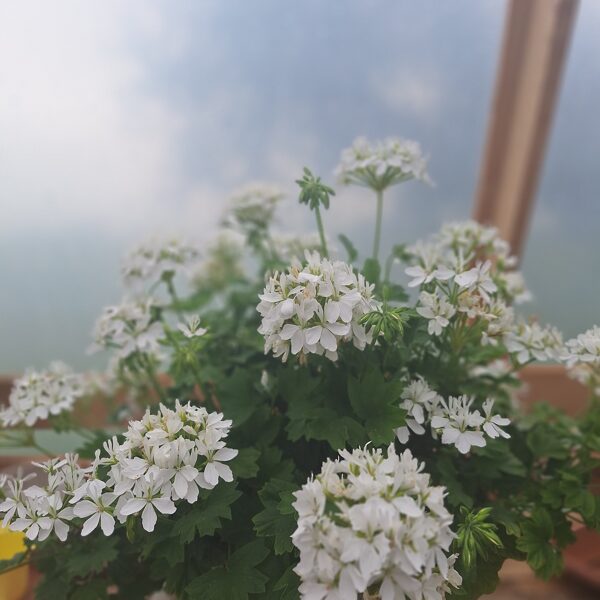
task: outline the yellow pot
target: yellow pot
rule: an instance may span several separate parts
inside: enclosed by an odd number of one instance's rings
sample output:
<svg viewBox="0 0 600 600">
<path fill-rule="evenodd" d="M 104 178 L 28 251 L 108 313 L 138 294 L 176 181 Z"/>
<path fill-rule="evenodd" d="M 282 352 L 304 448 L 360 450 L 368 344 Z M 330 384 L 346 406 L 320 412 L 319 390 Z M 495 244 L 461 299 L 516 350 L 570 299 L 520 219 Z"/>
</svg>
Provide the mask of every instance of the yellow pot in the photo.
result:
<svg viewBox="0 0 600 600">
<path fill-rule="evenodd" d="M 28 584 L 29 567 L 26 565 L 0 576 L 0 600 L 20 600 L 24 597 L 27 590 Z M 24 541 L 24 535 L 20 532 L 13 532 L 6 528 L 0 527 L 0 560 L 8 560 L 18 553 L 27 550 Z"/>
</svg>

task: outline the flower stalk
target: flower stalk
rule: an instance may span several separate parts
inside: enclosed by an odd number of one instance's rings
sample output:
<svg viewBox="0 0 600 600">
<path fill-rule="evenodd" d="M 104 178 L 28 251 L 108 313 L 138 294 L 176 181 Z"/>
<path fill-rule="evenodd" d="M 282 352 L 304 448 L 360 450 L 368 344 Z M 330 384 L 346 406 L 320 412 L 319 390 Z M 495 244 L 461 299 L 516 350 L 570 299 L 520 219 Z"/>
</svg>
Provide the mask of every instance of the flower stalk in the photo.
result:
<svg viewBox="0 0 600 600">
<path fill-rule="evenodd" d="M 373 251 L 372 258 L 378 262 L 381 240 L 382 214 L 383 216 L 383 190 L 377 190 L 376 193 L 377 202 L 376 217 L 374 238 L 373 245 Z"/>
</svg>

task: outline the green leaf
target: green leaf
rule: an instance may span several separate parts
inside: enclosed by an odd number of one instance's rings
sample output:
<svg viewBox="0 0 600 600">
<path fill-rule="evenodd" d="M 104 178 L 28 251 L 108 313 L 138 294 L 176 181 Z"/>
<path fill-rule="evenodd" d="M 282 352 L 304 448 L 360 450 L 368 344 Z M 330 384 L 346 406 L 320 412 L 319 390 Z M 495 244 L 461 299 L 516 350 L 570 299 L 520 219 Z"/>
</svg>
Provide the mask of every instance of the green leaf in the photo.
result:
<svg viewBox="0 0 600 600">
<path fill-rule="evenodd" d="M 250 594 L 259 594 L 264 592 L 267 577 L 256 568 L 267 556 L 268 552 L 261 540 L 256 540 L 242 547 L 231 555 L 225 566 L 216 567 L 196 578 L 185 589 L 192 599 L 213 600 L 248 600 Z"/>
<path fill-rule="evenodd" d="M 298 589 L 300 582 L 299 577 L 294 572 L 292 567 L 289 567 L 285 572 L 282 577 L 278 580 L 273 588 L 274 591 L 281 591 L 280 600 L 297 600 L 299 597 Z"/>
<path fill-rule="evenodd" d="M 261 480 L 266 481 L 272 479 L 291 479 L 294 471 L 294 463 L 289 459 L 284 459 L 282 451 L 278 448 L 272 446 L 263 450 L 259 460 L 259 473 Z"/>
<path fill-rule="evenodd" d="M 343 245 L 348 255 L 348 263 L 352 263 L 356 260 L 358 256 L 358 252 L 357 250 L 349 238 L 345 234 L 341 234 L 337 237 Z"/>
<path fill-rule="evenodd" d="M 292 551 L 291 535 L 296 527 L 296 518 L 291 503 L 293 499 L 292 493 L 298 488 L 295 484 L 287 481 L 277 480 L 271 480 L 259 491 L 259 496 L 265 508 L 253 518 L 254 528 L 258 536 L 263 537 L 273 538 L 274 550 L 275 554 L 279 555 Z"/>
<path fill-rule="evenodd" d="M 59 576 L 53 573 L 46 573 L 42 581 L 38 583 L 35 589 L 35 600 L 68 600 L 71 585 L 70 587 L 68 580 L 62 576 Z"/>
<path fill-rule="evenodd" d="M 368 282 L 377 285 L 379 282 L 381 272 L 381 268 L 379 263 L 376 259 L 372 258 L 366 258 L 363 268 L 362 273 Z"/>
<path fill-rule="evenodd" d="M 198 502 L 181 518 L 176 523 L 174 529 L 183 545 L 192 542 L 196 535 L 203 536 L 210 536 L 222 526 L 221 519 L 231 519 L 231 506 L 242 494 L 236 489 L 234 484 L 226 484 L 221 482 L 213 490 L 201 490 Z"/>
<path fill-rule="evenodd" d="M 117 543 L 118 541 L 116 536 L 107 537 L 102 535 L 97 535 L 86 538 L 85 551 L 74 551 L 69 554 L 69 559 L 66 565 L 67 572 L 70 577 L 86 577 L 94 573 L 98 573 L 104 570 L 107 564 L 116 559 L 118 555 Z"/>
<path fill-rule="evenodd" d="M 307 423 L 304 435 L 305 439 L 312 439 L 326 441 L 334 451 L 345 447 L 350 440 L 361 434 L 361 427 L 359 423 L 349 417 L 341 417 L 333 410 L 326 408 L 316 409 L 310 413 L 312 420 Z"/>
<path fill-rule="evenodd" d="M 550 429 L 541 425 L 532 429 L 527 436 L 527 444 L 533 453 L 538 457 L 561 459 L 565 459 L 569 453 L 569 449 L 564 445 L 559 437 Z"/>
<path fill-rule="evenodd" d="M 328 210 L 330 203 L 330 196 L 334 196 L 336 191 L 322 182 L 320 177 L 314 176 L 308 168 L 304 166 L 302 179 L 295 181 L 301 189 L 299 197 L 299 202 L 309 205 L 311 210 L 317 209 L 321 205 Z"/>
<path fill-rule="evenodd" d="M 405 413 L 399 406 L 399 396 L 402 388 L 397 381 L 388 382 L 384 379 L 383 374 L 374 367 L 370 367 L 360 380 L 350 376 L 348 383 L 348 392 L 351 404 L 355 412 L 365 424 L 368 436 L 375 445 L 382 445 L 392 442 L 395 436 L 394 430 L 405 423 Z"/>
<path fill-rule="evenodd" d="M 259 471 L 258 460 L 260 456 L 260 451 L 254 448 L 244 448 L 239 450 L 238 455 L 230 462 L 230 466 L 235 476 L 241 479 L 250 479 L 255 477 Z"/>
<path fill-rule="evenodd" d="M 409 299 L 409 295 L 405 291 L 404 287 L 399 284 L 395 283 L 386 283 L 384 290 L 384 298 L 389 301 L 401 302 L 405 302 Z"/>
<path fill-rule="evenodd" d="M 233 419 L 234 427 L 238 427 L 244 423 L 261 404 L 261 397 L 254 387 L 256 379 L 254 372 L 248 369 L 237 368 L 230 377 L 223 377 L 217 386 L 217 394 L 225 416 L 228 419 Z"/>
<path fill-rule="evenodd" d="M 517 541 L 517 548 L 527 554 L 527 562 L 539 577 L 547 579 L 560 573 L 562 569 L 562 558 L 559 548 L 553 543 L 554 529 L 553 519 L 548 511 L 544 507 L 536 506 L 533 511 L 531 517 L 521 523 L 521 536 Z"/>
<path fill-rule="evenodd" d="M 592 519 L 595 513 L 596 507 L 596 498 L 589 490 L 585 490 L 581 492 L 579 507 L 580 514 L 586 519 Z"/>
<path fill-rule="evenodd" d="M 477 562 L 485 562 L 494 554 L 500 551 L 503 547 L 502 541 L 498 538 L 496 525 L 488 520 L 492 508 L 483 508 L 476 512 L 469 510 L 465 507 L 461 507 L 461 521 L 458 525 L 454 544 L 461 561 L 468 570 Z"/>
<path fill-rule="evenodd" d="M 96 579 L 94 580 L 85 582 L 81 585 L 77 587 L 69 597 L 69 600 L 103 600 L 108 598 L 107 589 L 107 582 L 103 579 Z"/>
<path fill-rule="evenodd" d="M 27 552 L 20 552 L 15 554 L 9 559 L 0 560 L 0 574 L 6 570 L 11 570 L 16 567 L 22 562 L 23 562 L 27 555 Z"/>
<path fill-rule="evenodd" d="M 505 559 L 504 557 L 498 554 L 494 554 L 485 561 L 480 561 L 476 563 L 469 569 L 458 569 L 463 579 L 462 583 L 459 589 L 455 590 L 452 587 L 452 593 L 447 596 L 447 600 L 475 600 L 486 594 L 494 592 L 499 582 L 499 578 L 498 573 Z"/>
</svg>

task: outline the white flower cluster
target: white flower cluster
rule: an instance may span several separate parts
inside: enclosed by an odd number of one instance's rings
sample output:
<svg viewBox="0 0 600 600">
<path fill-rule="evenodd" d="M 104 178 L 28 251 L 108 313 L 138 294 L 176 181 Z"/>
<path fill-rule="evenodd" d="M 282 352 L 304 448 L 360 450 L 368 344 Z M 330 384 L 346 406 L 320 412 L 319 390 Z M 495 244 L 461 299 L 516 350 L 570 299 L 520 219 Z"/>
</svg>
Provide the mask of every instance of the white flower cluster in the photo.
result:
<svg viewBox="0 0 600 600">
<path fill-rule="evenodd" d="M 573 378 L 590 387 L 596 395 L 600 395 L 600 327 L 595 326 L 574 338 L 566 342 L 561 358 L 566 364 L 570 374 Z"/>
<path fill-rule="evenodd" d="M 9 397 L 8 405 L 0 410 L 0 422 L 5 427 L 23 424 L 30 427 L 36 422 L 72 409 L 77 399 L 83 396 L 86 391 L 84 380 L 82 376 L 74 374 L 68 366 L 59 362 L 53 362 L 47 370 L 39 371 L 30 370 L 15 381 Z"/>
<path fill-rule="evenodd" d="M 245 253 L 243 236 L 236 232 L 229 230 L 222 230 L 208 246 L 204 252 L 205 256 L 204 260 L 197 265 L 191 276 L 192 283 L 198 288 L 216 290 L 222 290 L 234 282 L 244 278 L 244 270 L 243 257 Z"/>
<path fill-rule="evenodd" d="M 321 250 L 322 246 L 320 237 L 317 233 L 300 236 L 284 234 L 275 234 L 272 241 L 277 255 L 280 260 L 286 263 L 290 263 L 295 259 L 304 256 L 306 251 L 312 252 Z M 331 253 L 336 251 L 331 240 L 326 237 L 327 245 Z"/>
<path fill-rule="evenodd" d="M 121 270 L 124 283 L 128 286 L 135 288 L 143 286 L 154 286 L 167 277 L 171 278 L 180 273 L 188 274 L 199 258 L 199 251 L 197 247 L 178 238 L 171 238 L 167 239 L 153 239 L 136 247 L 124 258 Z"/>
<path fill-rule="evenodd" d="M 396 138 L 389 138 L 385 140 L 373 143 L 369 142 L 366 138 L 361 137 L 356 139 L 351 147 L 343 150 L 340 163 L 334 172 L 341 183 L 362 185 L 379 191 L 396 184 L 413 179 L 417 179 L 426 182 L 430 181 L 426 171 L 427 163 L 417 142 Z"/>
<path fill-rule="evenodd" d="M 284 195 L 279 187 L 270 183 L 256 182 L 245 185 L 234 192 L 230 199 L 230 208 L 225 220 L 226 225 L 240 228 L 246 231 L 264 230 L 268 228 L 273 219 L 276 207 Z"/>
<path fill-rule="evenodd" d="M 265 336 L 265 354 L 272 350 L 274 355 L 286 361 L 290 352 L 294 355 L 323 354 L 333 361 L 337 359 L 338 344 L 351 341 L 361 351 L 373 338 L 359 322 L 362 315 L 375 309 L 380 305 L 372 296 L 373 285 L 368 284 L 362 275 L 354 273 L 352 267 L 341 261 L 331 261 L 321 258 L 317 252 L 311 253 L 307 251 L 305 266 L 295 261 L 286 273 L 276 273 L 267 283 L 257 308 L 263 319 L 258 331 Z"/>
<path fill-rule="evenodd" d="M 117 358 L 125 359 L 136 353 L 140 353 L 152 356 L 158 356 L 160 348 L 159 342 L 164 336 L 164 330 L 162 324 L 155 320 L 154 311 L 158 308 L 152 299 L 126 300 L 119 305 L 106 307 L 96 323 L 93 334 L 94 342 L 90 350 L 110 349 L 115 350 Z"/>
<path fill-rule="evenodd" d="M 527 323 L 518 323 L 509 331 L 504 334 L 504 343 L 506 347 L 515 357 L 518 363 L 523 364 L 535 359 L 539 361 L 554 360 L 558 360 L 563 348 L 563 342 L 561 333 L 554 326 L 548 326 L 542 327 L 537 322 Z"/>
<path fill-rule="evenodd" d="M 431 389 L 423 379 L 415 379 L 402 391 L 400 407 L 406 411 L 406 425 L 396 429 L 395 433 L 400 443 L 407 444 L 411 432 L 420 436 L 426 432 L 425 425 L 430 424 L 432 437 L 437 438 L 440 434 L 442 444 L 454 445 L 462 454 L 468 453 L 472 446 L 483 447 L 487 444 L 484 434 L 493 439 L 499 437 L 510 438 L 509 434 L 502 429 L 510 424 L 509 419 L 493 413 L 494 400 L 488 399 L 482 404 L 484 416 L 477 409 L 471 410 L 475 400 L 466 396 L 450 397 L 447 402 L 441 396 Z"/>
<path fill-rule="evenodd" d="M 157 512 L 168 516 L 176 511 L 176 502 L 184 500 L 191 504 L 198 500 L 199 488 L 213 489 L 220 479 L 232 481 L 233 473 L 226 463 L 237 455 L 237 451 L 226 447 L 226 440 L 232 421 L 223 420 L 222 413 L 208 413 L 205 408 L 177 402 L 174 411 L 161 405 L 158 415 L 147 412 L 141 421 L 131 421 L 123 443 L 119 443 L 116 437 L 104 444 L 105 457 L 98 450 L 92 466 L 85 468 L 78 467 L 77 456 L 68 455 L 63 459 L 54 459 L 39 465 L 47 474 L 47 483 L 42 487 L 35 485 L 25 488 L 23 480 L 8 481 L 9 492 L 0 509 L 4 514 L 3 524 L 14 530 L 24 531 L 28 539 L 45 539 L 53 530 L 63 542 L 67 537 L 69 527 L 67 523 L 75 518 L 84 519 L 81 535 L 86 536 L 99 526 L 105 535 L 112 535 L 117 520 L 123 524 L 129 515 L 141 515 L 142 527 L 152 533 L 157 521 Z"/>
<path fill-rule="evenodd" d="M 600 326 L 595 326 L 574 338 L 567 341 L 565 345 L 565 350 L 562 357 L 566 362 L 567 366 L 571 367 L 578 363 L 585 363 L 600 366 Z"/>
<path fill-rule="evenodd" d="M 5 499 L 0 504 L 0 513 L 4 513 L 2 525 L 14 531 L 23 531 L 29 540 L 44 540 L 53 532 L 62 541 L 66 541 L 69 530 L 69 523 L 74 517 L 73 507 L 68 503 L 78 489 L 85 483 L 86 473 L 89 469 L 83 469 L 78 465 L 78 455 L 67 454 L 63 459 L 54 458 L 44 463 L 32 463 L 44 471 L 46 478 L 45 486 L 33 485 L 25 487 L 26 482 L 36 476 L 31 474 L 23 478 L 9 479 L 4 490 Z"/>
<path fill-rule="evenodd" d="M 540 360 L 555 360 L 562 343 L 561 335 L 555 328 L 517 322 L 511 304 L 528 300 L 531 296 L 525 288 L 522 276 L 515 268 L 516 260 L 510 253 L 509 245 L 499 237 L 497 229 L 483 226 L 473 221 L 445 224 L 439 233 L 426 243 L 421 242 L 408 249 L 410 266 L 404 270 L 411 278 L 407 286 L 420 288 L 419 302 L 416 309 L 419 314 L 428 320 L 428 334 L 439 336 L 452 322 L 457 327 L 469 327 L 481 332 L 481 344 L 496 345 L 501 341 L 521 365 L 533 358 Z"/>
<path fill-rule="evenodd" d="M 291 539 L 300 552 L 300 560 L 295 570 L 301 580 L 300 593 L 305 600 L 349 600 L 368 590 L 370 594 L 378 594 L 381 600 L 396 600 L 400 598 L 415 600 L 443 599 L 451 587 L 459 587 L 463 581 L 453 567 L 456 555 L 447 556 L 454 535 L 450 528 L 453 518 L 444 505 L 445 488 L 430 486 L 430 476 L 423 472 L 424 464 L 418 462 L 407 449 L 399 457 L 391 444 L 385 457 L 381 450 L 358 449 L 351 452 L 340 450 L 341 459 L 323 462 L 321 473 L 313 480 L 309 480 L 295 495 L 294 507 L 298 513 L 298 526 Z"/>
</svg>

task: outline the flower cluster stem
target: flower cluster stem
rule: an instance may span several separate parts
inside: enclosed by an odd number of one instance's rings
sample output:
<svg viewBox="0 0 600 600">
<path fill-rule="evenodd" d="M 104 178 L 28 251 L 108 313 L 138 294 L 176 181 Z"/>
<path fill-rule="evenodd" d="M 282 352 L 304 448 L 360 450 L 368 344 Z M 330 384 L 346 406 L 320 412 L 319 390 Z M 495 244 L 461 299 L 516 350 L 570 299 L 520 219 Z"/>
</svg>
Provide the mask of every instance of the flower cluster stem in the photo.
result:
<svg viewBox="0 0 600 600">
<path fill-rule="evenodd" d="M 322 219 L 319 206 L 315 206 L 315 214 L 319 233 L 322 249 L 322 253 L 325 258 L 329 257 L 325 233 Z"/>
<path fill-rule="evenodd" d="M 380 248 L 381 238 L 381 232 L 383 209 L 383 191 L 378 189 L 376 193 L 377 199 L 377 207 L 375 229 L 374 239 L 373 246 L 373 253 L 372 257 L 374 260 L 378 260 Z"/>
<path fill-rule="evenodd" d="M 142 368 L 146 373 L 150 381 L 151 386 L 155 391 L 160 401 L 166 401 L 166 396 L 165 391 L 160 383 L 157 378 L 153 367 L 150 361 L 147 357 L 140 353 L 140 361 Z"/>
<path fill-rule="evenodd" d="M 175 288 L 172 278 L 167 278 L 166 281 L 167 288 L 172 301 L 172 306 L 176 313 L 179 318 L 183 321 L 183 316 L 182 312 L 180 308 L 180 301 Z"/>
</svg>

